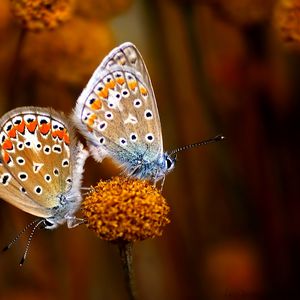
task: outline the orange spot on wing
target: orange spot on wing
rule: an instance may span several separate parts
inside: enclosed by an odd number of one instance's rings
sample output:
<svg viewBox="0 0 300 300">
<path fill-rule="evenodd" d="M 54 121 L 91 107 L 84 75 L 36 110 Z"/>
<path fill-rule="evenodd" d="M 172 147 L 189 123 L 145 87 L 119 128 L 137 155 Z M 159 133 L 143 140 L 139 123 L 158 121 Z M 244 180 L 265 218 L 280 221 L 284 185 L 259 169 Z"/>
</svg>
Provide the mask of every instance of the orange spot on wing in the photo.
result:
<svg viewBox="0 0 300 300">
<path fill-rule="evenodd" d="M 45 135 L 49 133 L 51 127 L 50 123 L 45 123 L 47 124 L 41 124 L 39 127 L 40 132 Z"/>
<path fill-rule="evenodd" d="M 56 130 L 52 132 L 52 137 L 54 138 L 58 137 L 61 141 L 63 138 L 65 133 L 64 130 Z"/>
<path fill-rule="evenodd" d="M 29 132 L 33 133 L 35 130 L 37 126 L 37 120 L 35 120 L 31 122 L 26 124 L 26 126 Z"/>
<path fill-rule="evenodd" d="M 105 88 L 112 89 L 115 87 L 116 83 L 114 80 L 109 81 L 111 82 L 106 83 Z"/>
<path fill-rule="evenodd" d="M 11 138 L 15 138 L 16 136 L 16 128 L 15 127 L 13 128 L 8 132 L 8 136 Z"/>
<path fill-rule="evenodd" d="M 2 153 L 3 161 L 7 164 L 11 161 L 11 157 L 10 156 L 6 151 L 2 151 Z"/>
<path fill-rule="evenodd" d="M 15 126 L 15 128 L 18 132 L 23 133 L 24 133 L 25 129 L 25 123 L 23 120 L 21 123 Z"/>
<path fill-rule="evenodd" d="M 2 146 L 3 150 L 12 150 L 13 148 L 13 144 L 10 139 L 6 139 L 3 143 Z"/>
<path fill-rule="evenodd" d="M 91 127 L 92 125 L 93 127 L 94 122 L 97 117 L 95 114 L 91 114 L 93 115 L 90 115 L 87 121 L 87 125 Z"/>
<path fill-rule="evenodd" d="M 66 131 L 65 131 L 63 136 L 63 140 L 68 146 L 70 144 L 70 140 L 69 133 Z"/>
<path fill-rule="evenodd" d="M 134 90 L 137 86 L 137 81 L 130 81 L 129 80 L 128 85 L 131 90 Z"/>
<path fill-rule="evenodd" d="M 106 87 L 104 88 L 100 91 L 98 92 L 98 96 L 102 98 L 107 98 L 108 96 L 108 90 Z"/>
<path fill-rule="evenodd" d="M 97 110 L 101 109 L 102 105 L 102 102 L 98 99 L 96 99 L 90 106 L 93 110 Z"/>
<path fill-rule="evenodd" d="M 121 85 L 122 85 L 126 82 L 125 81 L 124 77 L 120 77 L 116 79 L 117 83 Z"/>
<path fill-rule="evenodd" d="M 142 86 L 140 88 L 140 93 L 144 96 L 146 96 L 148 93 L 146 88 Z"/>
</svg>

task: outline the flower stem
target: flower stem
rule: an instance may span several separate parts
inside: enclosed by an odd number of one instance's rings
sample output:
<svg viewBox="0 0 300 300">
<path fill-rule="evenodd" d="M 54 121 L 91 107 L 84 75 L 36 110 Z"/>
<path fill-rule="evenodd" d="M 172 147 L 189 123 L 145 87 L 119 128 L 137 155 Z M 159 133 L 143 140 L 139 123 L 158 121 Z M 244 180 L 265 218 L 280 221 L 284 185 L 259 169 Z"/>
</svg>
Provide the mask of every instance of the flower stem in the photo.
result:
<svg viewBox="0 0 300 300">
<path fill-rule="evenodd" d="M 128 294 L 130 300 L 135 300 L 135 293 L 133 279 L 132 257 L 133 244 L 133 242 L 119 241 L 118 243 L 119 251 L 123 268 L 126 287 Z"/>
</svg>

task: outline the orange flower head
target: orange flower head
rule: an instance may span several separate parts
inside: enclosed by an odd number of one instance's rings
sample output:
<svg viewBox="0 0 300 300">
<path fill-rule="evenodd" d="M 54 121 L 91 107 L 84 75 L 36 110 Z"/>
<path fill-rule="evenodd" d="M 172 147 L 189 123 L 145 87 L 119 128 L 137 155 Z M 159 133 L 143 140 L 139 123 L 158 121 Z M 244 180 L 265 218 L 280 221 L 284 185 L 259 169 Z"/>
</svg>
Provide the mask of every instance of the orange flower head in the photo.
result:
<svg viewBox="0 0 300 300">
<path fill-rule="evenodd" d="M 82 207 L 83 214 L 87 221 L 87 227 L 96 232 L 99 237 L 105 240 L 115 242 L 120 241 L 131 242 L 161 236 L 164 226 L 170 222 L 168 215 L 170 209 L 166 201 L 157 189 L 148 181 L 122 177 L 115 177 L 108 181 L 100 181 L 90 194 L 83 200 Z"/>
<path fill-rule="evenodd" d="M 38 31 L 46 29 L 54 29 L 62 23 L 66 21 L 71 17 L 73 9 L 74 0 L 11 0 L 11 8 L 14 15 L 21 23 L 26 29 L 34 31 Z"/>
</svg>

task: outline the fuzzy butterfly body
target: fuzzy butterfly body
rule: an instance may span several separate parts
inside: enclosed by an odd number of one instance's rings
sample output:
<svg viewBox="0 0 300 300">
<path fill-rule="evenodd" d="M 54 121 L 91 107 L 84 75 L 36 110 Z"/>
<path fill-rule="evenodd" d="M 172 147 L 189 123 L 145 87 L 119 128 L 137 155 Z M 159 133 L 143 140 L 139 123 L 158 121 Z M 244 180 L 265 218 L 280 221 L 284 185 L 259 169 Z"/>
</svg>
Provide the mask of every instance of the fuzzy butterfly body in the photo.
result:
<svg viewBox="0 0 300 300">
<path fill-rule="evenodd" d="M 80 187 L 83 167 L 87 154 L 80 143 L 76 143 L 73 132 L 68 122 L 63 115 L 51 109 L 32 107 L 20 107 L 9 112 L 0 119 L 0 197 L 9 203 L 33 215 L 40 217 L 44 220 L 43 228 L 51 229 L 66 222 L 70 228 L 79 223 L 74 215 L 81 203 Z"/>
<path fill-rule="evenodd" d="M 149 179 L 155 182 L 163 178 L 174 166 L 175 158 L 171 158 L 163 149 L 161 126 L 155 97 L 150 79 L 144 62 L 136 47 L 132 44 L 127 42 L 112 50 L 95 71 L 87 85 L 78 99 L 74 113 L 73 120 L 83 135 L 87 138 L 90 150 L 95 159 L 99 161 L 108 156 L 120 164 L 126 174 L 132 176 L 143 179 Z"/>
</svg>

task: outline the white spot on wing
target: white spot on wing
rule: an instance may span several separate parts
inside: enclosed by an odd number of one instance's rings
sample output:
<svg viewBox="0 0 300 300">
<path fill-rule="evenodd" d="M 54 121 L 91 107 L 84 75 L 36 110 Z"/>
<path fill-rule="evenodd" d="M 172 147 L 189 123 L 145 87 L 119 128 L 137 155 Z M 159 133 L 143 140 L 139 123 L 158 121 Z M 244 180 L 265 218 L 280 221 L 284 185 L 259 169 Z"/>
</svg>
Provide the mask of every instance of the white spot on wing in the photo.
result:
<svg viewBox="0 0 300 300">
<path fill-rule="evenodd" d="M 130 123 L 132 124 L 136 124 L 138 122 L 137 118 L 133 116 L 133 115 L 129 113 L 129 114 L 126 120 L 124 120 L 124 124 Z"/>
</svg>

